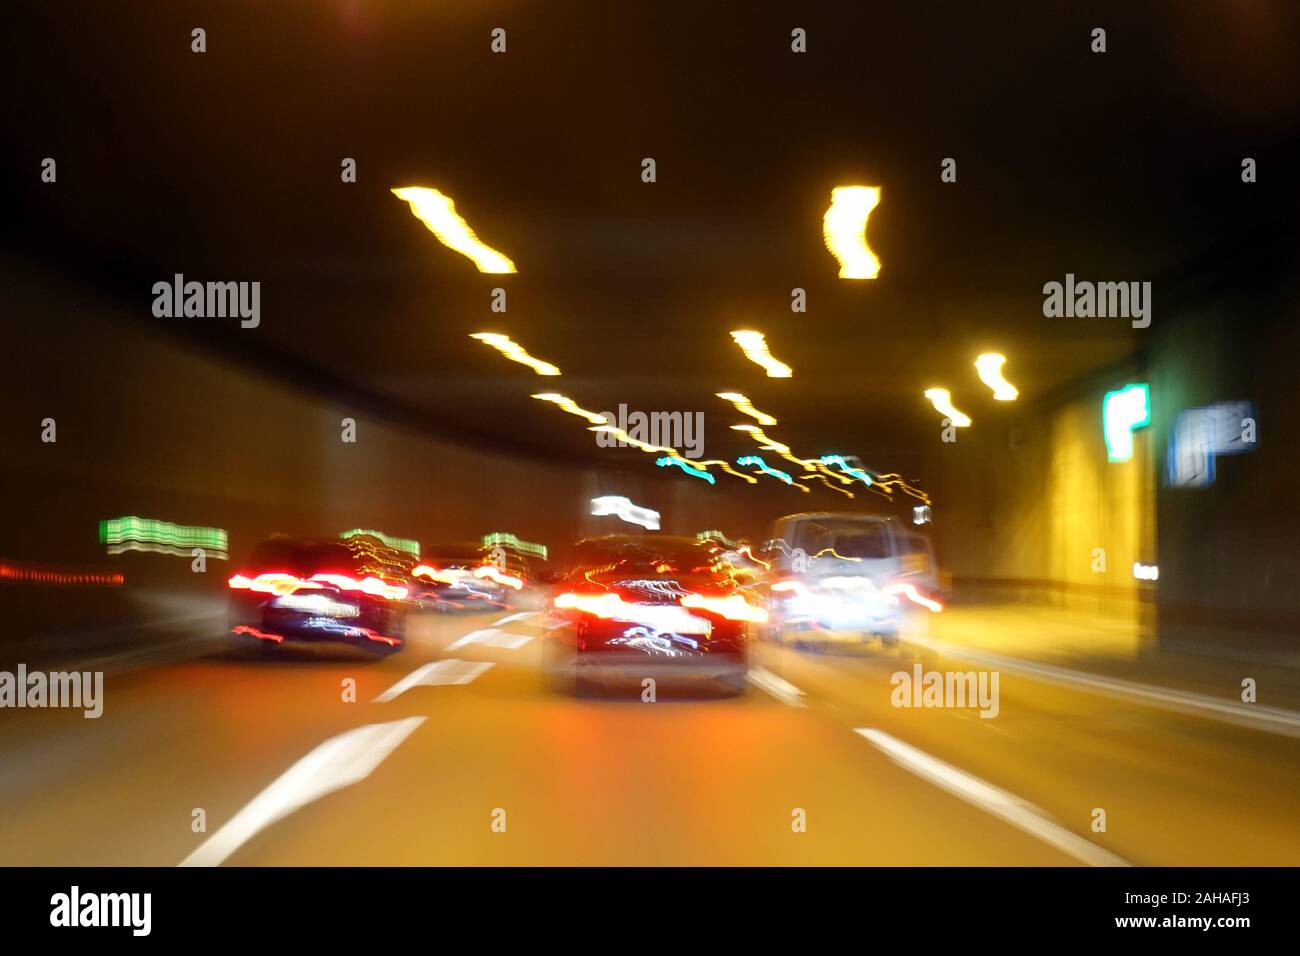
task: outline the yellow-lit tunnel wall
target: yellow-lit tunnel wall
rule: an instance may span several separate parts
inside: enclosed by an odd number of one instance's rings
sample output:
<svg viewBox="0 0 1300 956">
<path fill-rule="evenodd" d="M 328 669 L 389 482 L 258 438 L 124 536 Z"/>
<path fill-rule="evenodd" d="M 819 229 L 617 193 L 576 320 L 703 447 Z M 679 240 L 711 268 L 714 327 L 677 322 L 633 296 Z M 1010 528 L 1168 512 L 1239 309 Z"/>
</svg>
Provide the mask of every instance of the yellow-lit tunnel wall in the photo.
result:
<svg viewBox="0 0 1300 956">
<path fill-rule="evenodd" d="M 1102 376 L 1044 408 L 1006 406 L 978 417 L 972 427 L 956 430 L 956 441 L 944 442 L 937 424 L 926 464 L 935 501 L 933 531 L 941 565 L 950 577 L 956 601 L 1029 602 L 1059 606 L 1128 623 L 1150 624 L 1151 586 L 1133 577 L 1133 563 L 1156 564 L 1155 492 L 1157 472 L 1151 428 L 1136 430 L 1133 457 L 1127 462 L 1109 462 L 1102 424 L 1104 393 L 1144 378 L 1133 368 Z"/>
</svg>

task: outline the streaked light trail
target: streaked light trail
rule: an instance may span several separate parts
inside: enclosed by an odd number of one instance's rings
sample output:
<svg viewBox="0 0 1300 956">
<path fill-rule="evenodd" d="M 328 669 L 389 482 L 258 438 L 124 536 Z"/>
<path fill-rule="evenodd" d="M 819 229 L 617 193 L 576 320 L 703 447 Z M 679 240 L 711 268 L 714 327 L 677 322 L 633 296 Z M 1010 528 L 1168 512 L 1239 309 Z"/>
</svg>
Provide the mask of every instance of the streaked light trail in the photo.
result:
<svg viewBox="0 0 1300 956">
<path fill-rule="evenodd" d="M 810 489 L 795 483 L 791 475 L 786 472 L 771 467 L 759 456 L 750 455 L 737 458 L 737 464 L 743 466 L 750 466 L 757 467 L 761 472 L 784 482 L 805 492 Z"/>
<path fill-rule="evenodd" d="M 735 408 L 742 413 L 757 420 L 762 426 L 774 426 L 778 424 L 777 419 L 755 408 L 750 401 L 744 394 L 735 392 L 718 392 L 716 396 L 731 403 Z"/>
<path fill-rule="evenodd" d="M 419 558 L 420 552 L 420 545 L 416 540 L 390 536 L 382 532 L 373 530 L 357 528 L 341 533 L 339 538 L 344 540 L 361 535 L 374 537 L 389 547 L 398 550 L 409 552 Z"/>
<path fill-rule="evenodd" d="M 823 218 L 823 236 L 827 248 L 840 264 L 839 277 L 849 279 L 876 279 L 880 270 L 880 261 L 867 244 L 866 237 L 867 222 L 871 213 L 880 202 L 881 188 L 869 186 L 843 186 L 832 189 L 832 201 Z"/>
<path fill-rule="evenodd" d="M 825 465 L 833 465 L 840 468 L 844 473 L 858 479 L 868 486 L 873 484 L 872 480 L 868 474 L 861 469 L 850 466 L 844 456 L 840 455 L 826 455 L 821 457 L 820 462 Z"/>
<path fill-rule="evenodd" d="M 472 260 L 480 272 L 508 274 L 518 272 L 512 260 L 483 243 L 463 218 L 456 213 L 454 200 L 435 189 L 420 187 L 403 187 L 390 190 L 394 195 L 408 203 L 412 212 L 435 236 L 442 244 Z"/>
<path fill-rule="evenodd" d="M 786 378 L 792 377 L 792 367 L 776 359 L 771 355 L 763 333 L 751 330 L 739 330 L 730 332 L 733 339 L 740 347 L 747 358 L 764 368 L 769 377 Z"/>
<path fill-rule="evenodd" d="M 583 418 L 593 425 L 608 425 L 607 419 L 602 415 L 579 406 L 571 399 L 558 393 L 537 393 L 530 397 L 551 403 L 568 413 Z"/>
<path fill-rule="evenodd" d="M 993 390 L 995 400 L 1002 401 L 1010 401 L 1016 399 L 1019 391 L 1005 379 L 1002 372 L 1002 367 L 1006 361 L 1005 356 L 995 353 L 986 353 L 979 356 L 974 363 L 976 367 L 981 380 Z"/>
<path fill-rule="evenodd" d="M 940 388 L 933 388 L 925 391 L 925 397 L 929 399 L 936 410 L 946 417 L 954 427 L 967 427 L 971 425 L 972 421 L 969 416 L 959 411 L 952 405 L 950 392 L 946 389 Z"/>
<path fill-rule="evenodd" d="M 629 523 L 635 524 L 650 530 L 660 530 L 660 516 L 658 512 L 635 505 L 628 498 L 621 496 L 602 496 L 591 499 L 592 508 L 591 515 L 596 516 L 613 515 Z"/>
<path fill-rule="evenodd" d="M 676 466 L 689 475 L 705 480 L 711 485 L 716 483 L 716 479 L 708 471 L 695 467 L 682 457 L 664 456 L 656 459 L 656 465 L 660 467 Z"/>
<path fill-rule="evenodd" d="M 530 367 L 540 376 L 558 376 L 562 373 L 557 366 L 532 356 L 521 346 L 504 334 L 481 332 L 470 334 L 470 337 L 486 344 L 495 349 L 508 359 Z"/>
<path fill-rule="evenodd" d="M 536 556 L 543 560 L 548 558 L 548 549 L 545 545 L 522 540 L 512 533 L 508 532 L 493 532 L 481 537 L 481 544 L 486 548 L 500 546 L 512 549 L 520 553 Z"/>
<path fill-rule="evenodd" d="M 228 552 L 228 537 L 225 530 L 218 528 L 179 525 L 164 521 L 133 516 L 102 520 L 99 524 L 99 541 L 107 545 L 109 553 L 114 554 L 135 550 L 187 556 L 193 548 L 203 548 L 208 556 L 225 560 Z"/>
</svg>

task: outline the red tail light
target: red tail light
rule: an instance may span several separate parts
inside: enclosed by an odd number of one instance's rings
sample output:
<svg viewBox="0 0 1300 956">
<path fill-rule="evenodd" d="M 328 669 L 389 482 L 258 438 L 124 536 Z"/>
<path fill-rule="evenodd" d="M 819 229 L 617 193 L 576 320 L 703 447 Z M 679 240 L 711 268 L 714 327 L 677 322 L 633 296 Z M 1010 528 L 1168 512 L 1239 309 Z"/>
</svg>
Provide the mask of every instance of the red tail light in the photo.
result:
<svg viewBox="0 0 1300 956">
<path fill-rule="evenodd" d="M 896 596 L 901 595 L 918 605 L 936 613 L 940 612 L 944 609 L 942 603 L 927 597 L 918 592 L 914 585 L 908 582 L 895 582 L 887 585 L 881 589 L 883 593 Z"/>
<path fill-rule="evenodd" d="M 578 610 L 602 618 L 609 619 L 634 610 L 636 606 L 624 602 L 616 593 L 608 592 L 594 595 L 566 592 L 556 596 L 553 603 L 556 608 Z"/>
<path fill-rule="evenodd" d="M 620 618 L 634 618 L 647 613 L 645 605 L 627 602 L 614 592 L 606 592 L 598 594 L 580 594 L 565 591 L 554 599 L 554 607 L 562 609 L 575 609 L 603 619 Z M 697 594 L 688 594 L 681 599 L 680 605 L 685 608 L 703 610 L 730 620 L 762 623 L 768 620 L 767 611 L 751 604 L 738 594 L 714 597 Z"/>
<path fill-rule="evenodd" d="M 359 581 L 345 575 L 333 574 L 318 574 L 310 578 L 311 582 L 320 582 L 333 585 L 341 590 L 358 591 L 391 600 L 403 600 L 409 595 L 409 589 L 399 585 L 394 585 L 373 576 L 369 576 Z"/>
<path fill-rule="evenodd" d="M 441 570 L 430 565 L 422 564 L 412 569 L 411 573 L 413 577 L 422 577 L 433 581 L 455 585 L 463 578 L 469 575 L 468 571 L 460 568 L 450 567 Z"/>
<path fill-rule="evenodd" d="M 390 600 L 401 600 L 407 597 L 409 590 L 403 586 L 391 584 L 373 576 L 369 576 L 359 581 L 345 575 L 333 574 L 318 574 L 309 579 L 303 579 L 285 572 L 265 572 L 251 578 L 238 573 L 229 579 L 228 586 L 232 589 L 243 589 L 280 596 L 291 594 L 298 590 L 320 589 L 324 583 L 346 591 L 358 591 Z"/>
<path fill-rule="evenodd" d="M 229 579 L 228 584 L 231 589 L 246 589 L 256 592 L 272 594 L 279 596 L 289 594 L 300 588 L 315 588 L 319 586 L 304 581 L 294 575 L 282 572 L 265 572 L 251 578 L 238 573 Z"/>
<path fill-rule="evenodd" d="M 808 590 L 806 586 L 801 581 L 793 579 L 787 579 L 775 582 L 771 585 L 770 590 L 775 593 L 793 593 L 800 596 L 807 596 Z"/>
<path fill-rule="evenodd" d="M 478 566 L 474 571 L 474 577 L 481 579 L 488 578 L 499 584 L 519 591 L 523 585 L 522 579 L 504 572 L 491 565 Z"/>
<path fill-rule="evenodd" d="M 740 594 L 733 594 L 723 597 L 713 597 L 696 594 L 689 594 L 682 598 L 681 603 L 683 607 L 708 611 L 730 620 L 763 623 L 769 619 L 767 611 L 750 603 Z"/>
</svg>

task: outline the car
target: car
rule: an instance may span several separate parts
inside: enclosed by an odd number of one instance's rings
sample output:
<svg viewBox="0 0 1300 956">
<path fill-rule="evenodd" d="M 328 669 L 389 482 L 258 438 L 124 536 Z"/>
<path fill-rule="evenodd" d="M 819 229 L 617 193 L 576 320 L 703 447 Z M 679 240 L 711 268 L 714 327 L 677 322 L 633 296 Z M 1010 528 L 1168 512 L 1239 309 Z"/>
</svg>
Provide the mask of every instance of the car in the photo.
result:
<svg viewBox="0 0 1300 956">
<path fill-rule="evenodd" d="M 408 613 L 411 608 L 409 571 L 414 558 L 368 535 L 356 535 L 342 540 L 302 538 L 277 535 L 256 546 L 244 567 L 228 579 L 231 637 L 237 650 L 255 649 L 265 655 L 293 644 L 347 644 L 378 656 L 394 653 L 404 645 Z"/>
<path fill-rule="evenodd" d="M 856 641 L 878 638 L 885 647 L 895 645 L 912 611 L 923 614 L 942 610 L 932 548 L 927 536 L 888 517 L 855 513 L 804 513 L 778 519 L 763 550 L 771 569 L 768 582 L 769 621 L 766 633 L 776 641 L 803 640 L 802 634 L 814 630 L 820 639 Z"/>
<path fill-rule="evenodd" d="M 443 612 L 496 610 L 509 608 L 515 596 L 524 586 L 523 570 L 503 560 L 494 560 L 490 550 L 477 542 L 456 542 L 425 548 L 419 563 L 412 568 L 413 597 L 423 605 Z"/>
<path fill-rule="evenodd" d="M 697 677 L 719 681 L 734 693 L 743 693 L 747 671 L 748 643 L 752 627 L 768 618 L 756 594 L 740 586 L 719 567 L 715 549 L 693 538 L 658 535 L 611 535 L 578 541 L 567 570 L 558 575 L 544 616 L 542 661 L 553 685 L 566 691 L 604 680 Z"/>
</svg>

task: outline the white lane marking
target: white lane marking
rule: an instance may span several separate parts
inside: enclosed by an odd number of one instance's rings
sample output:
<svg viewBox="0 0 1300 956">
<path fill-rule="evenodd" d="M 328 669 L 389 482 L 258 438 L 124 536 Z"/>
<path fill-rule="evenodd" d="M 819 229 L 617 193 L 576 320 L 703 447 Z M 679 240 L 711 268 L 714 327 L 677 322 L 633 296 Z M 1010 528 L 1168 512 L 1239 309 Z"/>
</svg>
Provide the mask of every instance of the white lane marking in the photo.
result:
<svg viewBox="0 0 1300 956">
<path fill-rule="evenodd" d="M 531 635 L 503 634 L 499 636 L 483 642 L 488 646 L 505 648 L 513 650 L 518 649 L 534 639 Z"/>
<path fill-rule="evenodd" d="M 492 623 L 495 627 L 503 624 L 526 620 L 536 615 L 537 612 L 531 611 L 525 611 L 509 615 Z"/>
<path fill-rule="evenodd" d="M 454 650 L 459 648 L 468 644 L 474 643 L 486 636 L 494 634 L 502 633 L 498 628 L 487 628 L 485 629 L 470 631 L 446 647 L 449 650 Z"/>
<path fill-rule="evenodd" d="M 1053 682 L 1084 687 L 1114 696 L 1140 699 L 1156 706 L 1178 711 L 1192 711 L 1207 717 L 1268 732 L 1295 737 L 1300 736 L 1300 712 L 1254 704 L 1241 704 L 1201 694 L 1084 672 L 966 648 L 930 638 L 915 636 L 906 640 L 948 657 L 986 664 L 1010 671 L 1019 671 Z"/>
<path fill-rule="evenodd" d="M 448 646 L 447 650 L 453 650 L 469 644 L 477 644 L 490 647 L 501 647 L 511 649 L 518 649 L 532 640 L 532 635 L 525 635 L 511 634 L 498 628 L 491 627 L 470 632 Z"/>
<path fill-rule="evenodd" d="M 751 683 L 792 707 L 805 707 L 803 691 L 777 675 L 761 667 L 754 667 L 749 669 L 745 678 Z"/>
<path fill-rule="evenodd" d="M 431 662 L 420 667 L 400 680 L 375 698 L 372 702 L 379 703 L 391 701 L 412 688 L 418 686 L 460 685 L 469 683 L 482 673 L 494 665 L 490 662 L 470 662 L 457 659 L 445 659 Z"/>
<path fill-rule="evenodd" d="M 357 783 L 364 779 L 408 736 L 424 721 L 426 717 L 411 717 L 392 722 L 366 725 L 349 731 L 325 741 L 293 765 L 181 862 L 180 866 L 218 866 L 241 846 L 266 827 L 325 795 Z"/>
<path fill-rule="evenodd" d="M 855 732 L 865 738 L 899 765 L 945 790 L 1027 832 L 1073 857 L 1092 866 L 1132 866 L 1129 862 L 1063 827 L 1038 807 L 911 746 L 882 731 L 871 728 L 855 728 Z"/>
</svg>

